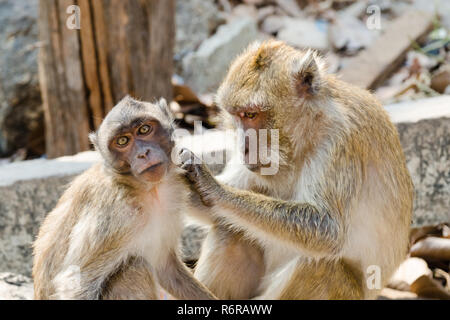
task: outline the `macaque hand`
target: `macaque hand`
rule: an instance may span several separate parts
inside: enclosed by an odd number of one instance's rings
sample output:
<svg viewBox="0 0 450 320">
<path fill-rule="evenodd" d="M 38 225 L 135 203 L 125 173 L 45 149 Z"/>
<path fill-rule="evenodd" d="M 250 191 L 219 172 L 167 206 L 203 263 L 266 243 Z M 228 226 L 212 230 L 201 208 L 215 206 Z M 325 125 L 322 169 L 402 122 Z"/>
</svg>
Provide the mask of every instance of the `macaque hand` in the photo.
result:
<svg viewBox="0 0 450 320">
<path fill-rule="evenodd" d="M 220 194 L 224 191 L 222 186 L 217 181 L 212 174 L 209 169 L 194 153 L 187 149 L 184 148 L 179 151 L 180 163 L 181 161 L 180 167 L 186 171 L 186 176 L 193 185 L 195 190 L 199 195 L 204 205 L 211 207 L 220 200 Z"/>
</svg>

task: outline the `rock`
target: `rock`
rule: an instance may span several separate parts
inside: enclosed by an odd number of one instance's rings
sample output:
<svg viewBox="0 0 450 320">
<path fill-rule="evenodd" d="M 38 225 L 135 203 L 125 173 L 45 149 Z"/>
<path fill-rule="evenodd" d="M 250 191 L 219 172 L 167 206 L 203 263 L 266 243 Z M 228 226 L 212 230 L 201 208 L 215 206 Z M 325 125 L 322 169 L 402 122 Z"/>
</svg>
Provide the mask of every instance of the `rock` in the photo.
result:
<svg viewBox="0 0 450 320">
<path fill-rule="evenodd" d="M 370 0 L 369 5 L 374 5 L 380 8 L 381 12 L 383 12 L 391 10 L 392 6 L 392 2 L 395 2 L 391 0 Z"/>
<path fill-rule="evenodd" d="M 370 46 L 373 41 L 375 36 L 375 32 L 369 30 L 363 22 L 357 18 L 349 15 L 339 15 L 330 26 L 328 35 L 331 43 L 335 49 L 346 52 L 348 54 L 356 54 L 360 50 Z"/>
<path fill-rule="evenodd" d="M 275 1 L 282 10 L 287 14 L 294 17 L 305 17 L 305 15 L 300 8 L 296 1 L 297 0 L 277 0 Z"/>
<path fill-rule="evenodd" d="M 262 31 L 269 34 L 276 34 L 280 30 L 285 27 L 287 22 L 289 19 L 288 17 L 276 15 L 271 15 L 267 17 L 266 17 L 263 22 L 261 26 Z"/>
<path fill-rule="evenodd" d="M 181 62 L 181 57 L 189 52 L 196 50 L 201 43 L 211 35 L 224 20 L 221 16 L 217 6 L 214 0 L 176 0 L 176 35 L 175 48 L 174 50 L 176 58 Z"/>
<path fill-rule="evenodd" d="M 259 9 L 257 15 L 258 22 L 261 22 L 269 16 L 275 14 L 276 9 L 275 8 L 274 6 L 267 6 Z"/>
<path fill-rule="evenodd" d="M 270 1 L 264 0 L 243 0 L 243 1 L 245 4 L 256 5 L 254 6 L 259 5 L 257 6 L 262 5 L 266 3 Z"/>
<path fill-rule="evenodd" d="M 184 261 L 189 264 L 195 263 L 199 258 L 202 244 L 207 234 L 209 229 L 207 227 L 193 223 L 189 225 L 185 228 L 183 232 L 181 242 L 182 240 L 181 251 L 181 256 Z"/>
<path fill-rule="evenodd" d="M 319 22 L 309 18 L 307 19 L 289 19 L 285 21 L 285 26 L 279 31 L 277 35 L 277 39 L 284 41 L 290 45 L 299 48 L 310 48 L 322 51 L 326 51 L 329 46 L 326 30 L 321 30 Z"/>
<path fill-rule="evenodd" d="M 437 1 L 421 0 L 412 0 L 412 6 L 417 9 L 424 11 L 434 15 L 437 13 L 443 26 L 449 30 L 450 30 L 450 1 L 442 0 Z M 393 5 L 398 5 L 402 2 L 398 1 L 393 1 Z"/>
<path fill-rule="evenodd" d="M 231 22 L 234 20 L 245 18 L 251 18 L 257 21 L 258 17 L 258 11 L 255 6 L 246 4 L 240 4 L 233 8 L 231 13 L 227 18 L 227 22 Z"/>
<path fill-rule="evenodd" d="M 422 69 L 431 69 L 435 68 L 438 64 L 438 63 L 437 59 L 432 58 L 423 53 L 413 50 L 409 50 L 406 56 L 406 60 L 404 64 L 410 69 L 413 69 L 415 65 L 419 66 Z M 400 82 L 404 82 L 407 78 L 405 78 Z M 408 77 L 410 72 L 410 70 L 409 69 L 408 72 Z"/>
<path fill-rule="evenodd" d="M 38 77 L 38 65 L 37 61 L 38 47 L 38 28 L 37 24 L 38 8 L 38 0 L 1 0 L 0 5 L 0 50 L 0 157 L 11 155 L 15 150 L 25 147 L 38 153 L 43 151 L 44 139 L 32 141 L 33 137 L 43 137 L 43 114 Z"/>
<path fill-rule="evenodd" d="M 370 47 L 348 61 L 346 65 L 340 72 L 341 79 L 345 81 L 363 88 L 370 89 L 376 89 L 402 64 L 407 53 L 411 48 L 413 41 L 420 42 L 429 32 L 432 28 L 433 16 L 424 12 L 416 11 L 408 11 L 390 23 L 386 32 L 376 39 Z"/>
<path fill-rule="evenodd" d="M 359 0 L 361 1 L 356 1 L 352 4 L 345 8 L 341 10 L 340 9 L 340 14 L 350 16 L 357 18 L 358 18 L 366 14 L 366 11 L 369 4 L 369 0 Z"/>
<path fill-rule="evenodd" d="M 24 276 L 11 273 L 0 273 L 0 300 L 32 300 L 34 295 L 33 290 L 33 284 L 31 279 Z"/>
<path fill-rule="evenodd" d="M 341 60 L 339 56 L 330 51 L 323 57 L 324 60 L 327 68 L 326 69 L 327 73 L 332 74 L 334 74 L 338 72 L 341 67 Z"/>
<path fill-rule="evenodd" d="M 230 62 L 246 47 L 252 42 L 258 39 L 258 33 L 256 23 L 253 19 L 248 18 L 244 18 L 232 22 L 228 24 L 220 26 L 216 34 L 204 41 L 196 52 L 190 54 L 183 59 L 183 75 L 186 84 L 194 90 L 198 94 L 212 92 L 216 90 L 225 76 Z"/>
</svg>

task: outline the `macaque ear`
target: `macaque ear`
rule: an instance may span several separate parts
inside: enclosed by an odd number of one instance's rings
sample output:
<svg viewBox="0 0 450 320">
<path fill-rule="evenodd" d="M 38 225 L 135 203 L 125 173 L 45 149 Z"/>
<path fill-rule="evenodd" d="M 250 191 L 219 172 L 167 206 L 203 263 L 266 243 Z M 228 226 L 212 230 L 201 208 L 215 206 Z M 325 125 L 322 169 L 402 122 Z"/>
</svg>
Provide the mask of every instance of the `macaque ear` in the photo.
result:
<svg viewBox="0 0 450 320">
<path fill-rule="evenodd" d="M 165 98 L 160 98 L 159 103 L 160 107 L 163 108 L 168 108 L 168 106 L 167 102 Z"/>
<path fill-rule="evenodd" d="M 163 98 L 161 98 L 158 103 L 158 105 L 163 113 L 170 119 L 172 119 L 172 113 L 168 105 L 167 101 Z"/>
<path fill-rule="evenodd" d="M 93 132 L 89 134 L 89 138 L 90 142 L 94 145 L 95 149 L 98 149 L 98 137 L 96 132 Z"/>
<path fill-rule="evenodd" d="M 319 92 L 321 85 L 321 62 L 314 51 L 308 50 L 305 55 L 294 62 L 293 71 L 293 75 L 295 83 L 295 88 L 299 96 L 303 98 L 307 98 L 315 96 Z"/>
<path fill-rule="evenodd" d="M 163 98 L 161 98 L 158 103 L 158 105 L 161 110 L 167 117 L 169 121 L 172 128 L 173 130 L 174 128 L 174 118 L 172 112 L 169 107 L 167 101 Z"/>
</svg>

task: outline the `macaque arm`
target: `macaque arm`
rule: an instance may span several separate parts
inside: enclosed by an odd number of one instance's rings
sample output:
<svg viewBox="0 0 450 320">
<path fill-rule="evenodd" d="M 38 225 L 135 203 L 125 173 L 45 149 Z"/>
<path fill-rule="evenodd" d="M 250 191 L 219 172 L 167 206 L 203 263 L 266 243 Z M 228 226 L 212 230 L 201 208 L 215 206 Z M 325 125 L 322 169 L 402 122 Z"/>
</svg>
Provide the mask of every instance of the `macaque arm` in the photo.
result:
<svg viewBox="0 0 450 320">
<path fill-rule="evenodd" d="M 174 252 L 173 252 L 168 255 L 167 261 L 156 269 L 156 274 L 160 284 L 166 291 L 177 299 L 186 300 L 212 300 L 216 298 L 204 285 L 200 283 L 180 260 Z"/>
<path fill-rule="evenodd" d="M 211 206 L 211 214 L 215 221 L 220 221 L 240 227 L 245 230 L 249 229 L 249 225 L 275 237 L 314 251 L 320 252 L 335 253 L 340 249 L 342 242 L 342 227 L 344 223 L 340 212 L 333 212 L 329 209 L 321 208 L 312 204 L 284 201 L 248 191 L 235 188 L 218 183 L 204 165 L 197 165 L 197 187 L 205 204 Z"/>
<path fill-rule="evenodd" d="M 221 198 L 218 202 L 218 206 L 229 210 L 214 210 L 219 214 L 221 218 L 235 224 L 241 225 L 244 229 L 250 224 L 264 232 L 286 241 L 299 245 L 304 248 L 320 252 L 335 253 L 340 249 L 341 244 L 342 222 L 338 214 L 332 214 L 326 209 L 319 209 L 318 207 L 308 203 L 289 202 L 261 195 L 246 191 L 224 186 L 224 192 Z"/>
</svg>

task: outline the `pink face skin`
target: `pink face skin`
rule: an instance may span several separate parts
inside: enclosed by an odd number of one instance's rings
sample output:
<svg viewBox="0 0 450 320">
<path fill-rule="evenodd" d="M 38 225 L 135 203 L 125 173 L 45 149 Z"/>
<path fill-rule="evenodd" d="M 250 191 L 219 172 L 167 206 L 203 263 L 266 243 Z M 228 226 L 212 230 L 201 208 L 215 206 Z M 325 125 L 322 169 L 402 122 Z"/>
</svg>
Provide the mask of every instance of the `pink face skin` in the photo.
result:
<svg viewBox="0 0 450 320">
<path fill-rule="evenodd" d="M 251 129 L 255 130 L 259 142 L 259 129 L 266 129 L 267 127 L 268 112 L 262 111 L 258 108 L 253 107 L 249 107 L 240 110 L 237 112 L 232 113 L 232 115 L 238 118 L 242 125 L 244 131 Z M 250 164 L 249 145 L 249 141 L 246 137 L 245 144 L 245 149 L 244 160 L 248 169 L 252 171 L 259 169 L 262 165 L 258 158 L 258 163 L 254 164 Z"/>
<path fill-rule="evenodd" d="M 169 156 L 172 146 L 170 138 L 162 126 L 155 120 L 144 120 L 129 128 L 124 129 L 111 140 L 110 145 L 110 149 L 116 156 L 121 168 L 127 168 L 127 171 L 141 181 L 155 183 L 160 181 L 165 175 L 170 164 L 169 160 Z"/>
</svg>

